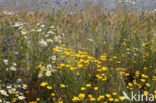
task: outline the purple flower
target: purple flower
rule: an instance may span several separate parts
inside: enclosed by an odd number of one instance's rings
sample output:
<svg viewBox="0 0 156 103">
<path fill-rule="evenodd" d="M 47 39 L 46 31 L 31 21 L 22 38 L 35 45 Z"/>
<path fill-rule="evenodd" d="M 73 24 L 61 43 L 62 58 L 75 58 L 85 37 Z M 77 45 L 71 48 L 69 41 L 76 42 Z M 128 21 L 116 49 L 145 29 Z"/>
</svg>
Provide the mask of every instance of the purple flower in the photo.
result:
<svg viewBox="0 0 156 103">
<path fill-rule="evenodd" d="M 152 35 L 151 33 L 151 37 L 154 37 L 153 33 Z"/>
<path fill-rule="evenodd" d="M 88 31 L 88 29 L 86 28 L 83 29 L 86 31 Z"/>
<path fill-rule="evenodd" d="M 43 3 L 48 4 L 48 2 L 46 1 Z"/>
<path fill-rule="evenodd" d="M 142 17 L 144 16 L 139 16 L 140 19 L 144 18 Z"/>
<path fill-rule="evenodd" d="M 132 32 L 132 30 L 130 30 L 128 31 Z"/>
<path fill-rule="evenodd" d="M 137 45 L 139 45 L 139 42 L 137 42 Z"/>
<path fill-rule="evenodd" d="M 96 37 L 96 33 L 95 35 L 92 36 L 95 37 Z"/>
<path fill-rule="evenodd" d="M 45 20 L 47 17 L 44 17 Z"/>
<path fill-rule="evenodd" d="M 74 6 L 77 6 L 78 4 L 79 3 L 75 3 Z"/>
<path fill-rule="evenodd" d="M 67 4 L 69 2 L 66 1 L 63 3 Z"/>
<path fill-rule="evenodd" d="M 83 12 L 83 9 L 80 9 L 80 12 Z"/>
<path fill-rule="evenodd" d="M 6 50 L 10 50 L 10 48 L 8 47 L 6 47 Z"/>
<path fill-rule="evenodd" d="M 105 8 L 103 9 L 107 11 L 108 9 L 109 8 Z"/>
<path fill-rule="evenodd" d="M 61 78 L 61 75 L 58 75 L 58 78 Z"/>
<path fill-rule="evenodd" d="M 141 37 L 142 39 L 146 37 L 144 36 L 143 34 Z"/>
<path fill-rule="evenodd" d="M 16 56 L 19 56 L 19 54 L 16 54 Z"/>
<path fill-rule="evenodd" d="M 99 27 L 104 28 L 104 26 L 102 25 Z"/>
<path fill-rule="evenodd" d="M 58 2 L 57 0 L 56 4 L 60 4 L 59 0 Z"/>
<path fill-rule="evenodd" d="M 23 70 L 21 70 L 21 74 L 24 74 L 26 72 Z"/>
<path fill-rule="evenodd" d="M 69 12 L 68 16 L 72 16 L 71 15 Z"/>
<path fill-rule="evenodd" d="M 75 24 L 71 24 L 70 27 L 76 26 L 75 25 Z"/>
<path fill-rule="evenodd" d="M 120 42 L 119 42 L 117 43 L 116 44 L 116 45 L 120 45 Z"/>
<path fill-rule="evenodd" d="M 33 59 L 29 58 L 28 57 L 28 61 L 31 61 Z"/>
<path fill-rule="evenodd" d="M 51 52 L 48 53 L 52 54 L 52 50 Z"/>
<path fill-rule="evenodd" d="M 45 51 L 45 49 L 42 49 L 42 51 Z"/>
<path fill-rule="evenodd" d="M 38 65 L 40 63 L 36 62 L 35 61 L 35 65 Z"/>
<path fill-rule="evenodd" d="M 80 75 L 78 75 L 77 78 L 80 78 Z"/>
<path fill-rule="evenodd" d="M 107 35 L 105 35 L 104 38 L 107 38 Z"/>
<path fill-rule="evenodd" d="M 131 53 L 132 56 L 134 56 L 134 53 Z"/>
<path fill-rule="evenodd" d="M 12 41 L 13 44 L 15 44 L 15 41 Z"/>
<path fill-rule="evenodd" d="M 98 52 L 100 49 L 101 48 L 96 48 L 96 52 Z"/>
</svg>

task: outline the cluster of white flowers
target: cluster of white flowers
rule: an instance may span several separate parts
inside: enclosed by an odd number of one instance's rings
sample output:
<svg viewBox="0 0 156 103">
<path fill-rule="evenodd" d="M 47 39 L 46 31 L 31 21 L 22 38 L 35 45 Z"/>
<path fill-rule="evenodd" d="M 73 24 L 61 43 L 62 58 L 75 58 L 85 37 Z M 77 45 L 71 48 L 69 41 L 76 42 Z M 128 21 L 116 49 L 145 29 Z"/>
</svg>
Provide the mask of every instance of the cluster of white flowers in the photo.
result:
<svg viewBox="0 0 156 103">
<path fill-rule="evenodd" d="M 38 75 L 39 79 L 40 78 L 45 75 L 45 76 L 50 77 L 51 76 L 53 72 L 57 72 L 57 69 L 54 69 L 57 67 L 53 67 L 50 63 L 49 65 L 48 63 L 46 67 L 42 66 L 40 69 L 40 71 Z"/>
<path fill-rule="evenodd" d="M 56 27 L 52 25 L 50 27 L 45 24 L 41 22 L 32 24 L 32 23 L 27 22 L 23 22 L 19 17 L 17 22 L 16 22 L 11 26 L 16 27 L 18 28 L 16 29 L 20 29 L 19 30 L 28 43 L 28 46 L 29 48 L 31 43 L 32 45 L 32 40 L 29 40 L 28 35 L 31 35 L 32 33 L 39 36 L 36 37 L 39 39 L 38 43 L 39 43 L 41 47 L 46 47 L 51 44 L 60 43 L 61 45 L 62 41 L 62 40 L 64 36 L 64 34 L 60 34 L 59 36 L 59 32 L 58 34 Z"/>
<path fill-rule="evenodd" d="M 8 61 L 9 60 L 5 59 L 3 61 L 5 65 L 8 65 Z"/>
<path fill-rule="evenodd" d="M 3 97 L 8 97 L 9 99 L 10 96 L 14 97 L 12 96 L 17 97 L 18 97 L 18 99 L 23 101 L 24 99 L 25 101 L 26 96 L 25 98 L 24 93 L 23 93 L 19 90 L 23 90 L 21 89 L 26 90 L 27 88 L 27 84 L 23 84 L 21 83 L 22 81 L 23 80 L 19 79 L 18 78 L 17 83 L 5 85 L 2 85 L 2 88 L 0 88 L 0 95 L 5 96 Z M 0 99 L 0 102 L 3 103 L 8 103 L 6 102 L 10 103 L 11 103 L 11 102 Z"/>
<path fill-rule="evenodd" d="M 15 13 L 8 11 L 3 11 L 3 14 L 8 15 L 14 15 Z"/>
<path fill-rule="evenodd" d="M 19 22 L 17 22 L 11 26 L 16 27 L 21 27 L 22 28 L 23 23 Z"/>
<path fill-rule="evenodd" d="M 137 3 L 135 1 L 129 0 L 125 0 L 123 1 L 119 0 L 118 3 L 122 3 L 131 4 L 135 5 Z"/>
<path fill-rule="evenodd" d="M 48 45 L 46 41 L 42 39 L 41 38 L 40 42 L 39 42 L 42 47 L 47 47 Z"/>
</svg>

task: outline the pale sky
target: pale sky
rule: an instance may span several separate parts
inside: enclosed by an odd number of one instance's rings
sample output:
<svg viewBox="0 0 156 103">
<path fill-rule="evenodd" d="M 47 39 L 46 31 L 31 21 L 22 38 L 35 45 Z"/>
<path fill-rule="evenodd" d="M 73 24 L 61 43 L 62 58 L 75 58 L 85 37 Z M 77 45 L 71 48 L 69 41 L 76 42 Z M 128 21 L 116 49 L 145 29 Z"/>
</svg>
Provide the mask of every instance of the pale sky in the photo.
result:
<svg viewBox="0 0 156 103">
<path fill-rule="evenodd" d="M 103 0 L 101 1 L 104 1 L 104 8 L 108 8 L 109 9 L 115 7 L 115 2 L 120 1 L 136 1 L 136 3 L 135 7 L 137 7 L 139 9 L 145 8 L 148 9 L 156 9 L 156 0 Z M 24 2 L 25 7 L 27 8 L 31 8 L 39 6 L 37 4 L 41 1 L 42 1 L 42 0 L 4 0 L 0 0 L 0 5 L 1 3 L 0 7 L 2 5 L 4 6 L 2 7 L 9 8 L 15 7 L 15 2 L 17 5 L 17 6 L 21 4 L 21 2 Z M 46 1 L 51 2 L 52 6 L 50 7 L 55 7 L 57 6 L 56 1 L 59 1 L 61 5 L 62 4 L 65 4 L 65 1 L 71 2 L 72 1 L 74 6 L 74 1 L 76 2 L 81 1 L 92 1 L 90 0 L 43 0 L 43 1 Z M 97 2 L 101 0 L 99 0 L 95 0 Z"/>
</svg>

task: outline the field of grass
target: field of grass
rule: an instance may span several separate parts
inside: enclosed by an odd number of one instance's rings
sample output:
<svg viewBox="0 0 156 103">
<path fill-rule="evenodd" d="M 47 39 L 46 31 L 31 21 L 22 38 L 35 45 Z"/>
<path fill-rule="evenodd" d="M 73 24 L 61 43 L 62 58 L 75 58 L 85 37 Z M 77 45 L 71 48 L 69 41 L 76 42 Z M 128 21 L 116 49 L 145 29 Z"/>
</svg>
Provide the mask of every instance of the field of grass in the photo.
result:
<svg viewBox="0 0 156 103">
<path fill-rule="evenodd" d="M 14 13 L 1 10 L 0 15 L 0 102 L 5 103 L 84 103 L 135 103 L 134 101 L 130 101 L 123 97 L 123 91 L 130 95 L 133 90 L 133 92 L 147 95 L 154 94 L 156 100 L 156 15 L 146 12 L 144 13 L 114 10 L 112 11 L 103 11 L 99 13 L 93 10 L 91 11 L 87 10 L 81 10 L 75 13 L 68 13 L 65 11 L 53 11 L 53 13 L 45 12 L 24 12 Z M 147 103 L 150 101 L 141 101 L 141 103 Z"/>
</svg>

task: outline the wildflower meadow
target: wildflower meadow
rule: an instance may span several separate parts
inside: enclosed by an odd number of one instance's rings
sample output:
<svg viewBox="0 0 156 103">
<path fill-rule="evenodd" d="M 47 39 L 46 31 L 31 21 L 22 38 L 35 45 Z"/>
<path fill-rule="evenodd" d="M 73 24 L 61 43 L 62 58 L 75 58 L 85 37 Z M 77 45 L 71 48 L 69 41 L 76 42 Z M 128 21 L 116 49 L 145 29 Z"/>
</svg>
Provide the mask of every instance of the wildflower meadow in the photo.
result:
<svg viewBox="0 0 156 103">
<path fill-rule="evenodd" d="M 17 12 L 1 9 L 0 12 L 0 103 L 136 103 L 155 103 L 156 99 L 156 10 L 152 12 L 144 11 L 140 11 L 128 9 L 125 5 L 120 4 L 119 8 L 108 10 L 102 9 L 94 4 L 87 2 L 83 9 L 79 7 L 79 3 L 72 3 L 72 12 L 67 9 L 65 5 L 68 5 L 68 2 L 61 2 L 57 1 L 55 5 L 61 5 L 59 10 L 55 9 L 49 9 L 49 2 L 42 2 L 42 6 L 46 6 L 46 10 L 27 11 L 22 9 Z M 132 2 L 133 5 L 136 2 Z"/>
</svg>

